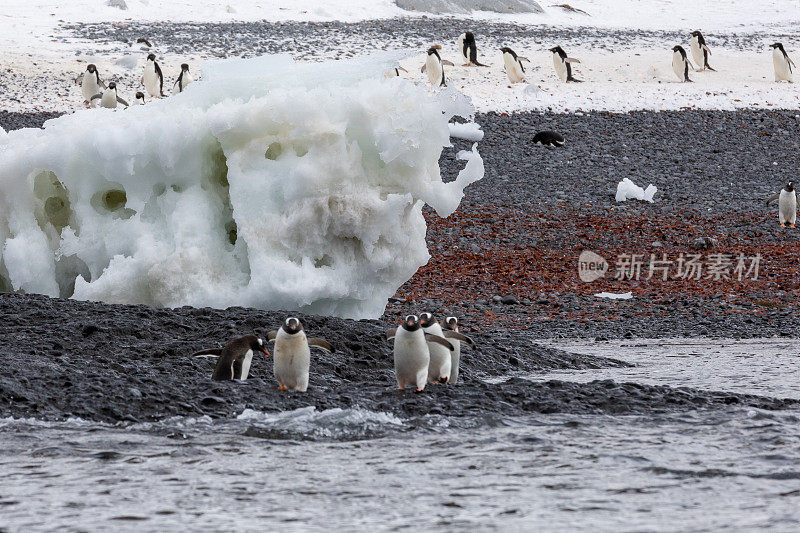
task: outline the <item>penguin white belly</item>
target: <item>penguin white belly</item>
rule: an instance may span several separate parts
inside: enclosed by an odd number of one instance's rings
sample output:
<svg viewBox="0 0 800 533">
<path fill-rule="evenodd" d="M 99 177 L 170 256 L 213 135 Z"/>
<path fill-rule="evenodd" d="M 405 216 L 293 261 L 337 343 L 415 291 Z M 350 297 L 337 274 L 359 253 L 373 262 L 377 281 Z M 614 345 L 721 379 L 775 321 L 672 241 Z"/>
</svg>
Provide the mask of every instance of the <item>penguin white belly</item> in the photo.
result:
<svg viewBox="0 0 800 533">
<path fill-rule="evenodd" d="M 459 38 L 457 43 L 458 45 L 459 52 L 464 62 L 464 64 L 468 64 L 470 61 L 468 57 L 465 52 L 464 43 L 466 37 L 465 34 L 461 34 Z"/>
<path fill-rule="evenodd" d="M 161 86 L 159 78 L 155 70 L 155 63 L 148 61 L 144 73 L 144 84 L 148 94 L 152 97 L 156 97 L 160 96 Z"/>
<path fill-rule="evenodd" d="M 509 54 L 505 53 L 503 57 L 504 57 L 504 67 L 510 82 L 515 83 L 524 82 L 524 76 L 521 71 L 519 63 Z"/>
<path fill-rule="evenodd" d="M 253 354 L 252 348 L 247 351 L 242 362 L 241 375 L 240 380 L 246 380 L 249 374 L 249 370 L 251 365 Z"/>
<path fill-rule="evenodd" d="M 705 65 L 705 60 L 703 50 L 701 49 L 697 38 L 693 36 L 690 47 L 692 56 L 694 60 L 696 66 L 698 66 L 702 69 Z"/>
<path fill-rule="evenodd" d="M 461 341 L 452 338 L 447 340 L 453 345 L 454 350 L 450 352 L 451 364 L 450 374 L 447 382 L 448 384 L 457 382 L 459 373 L 460 357 L 460 353 Z"/>
<path fill-rule="evenodd" d="M 788 222 L 791 225 L 795 225 L 796 221 L 797 202 L 795 191 L 789 192 L 782 189 L 779 199 L 779 220 L 780 224 L 784 224 Z"/>
<path fill-rule="evenodd" d="M 683 57 L 678 51 L 673 53 L 672 66 L 674 72 L 680 81 L 685 81 L 685 63 Z"/>
<path fill-rule="evenodd" d="M 789 67 L 789 64 L 780 49 L 775 48 L 773 51 L 773 61 L 775 73 L 775 81 L 793 81 L 792 74 Z"/>
<path fill-rule="evenodd" d="M 287 389 L 305 392 L 308 386 L 310 362 L 310 350 L 305 333 L 301 331 L 291 336 L 280 329 L 276 339 L 273 357 L 273 370 L 275 378 Z"/>
<path fill-rule="evenodd" d="M 91 105 L 94 105 L 95 103 L 91 101 L 92 96 L 101 92 L 101 89 L 97 83 L 94 75 L 90 75 L 88 73 L 84 73 L 82 82 L 81 87 L 82 95 L 84 99 L 91 102 Z"/>
<path fill-rule="evenodd" d="M 428 381 L 432 383 L 439 382 L 441 378 L 449 378 L 451 369 L 451 351 L 446 347 L 436 343 L 428 343 L 430 358 L 430 362 L 428 368 Z M 435 323 L 427 328 L 423 328 L 426 333 L 432 334 L 440 337 L 444 337 L 441 327 L 438 323 Z"/>
<path fill-rule="evenodd" d="M 101 98 L 101 106 L 105 108 L 112 108 L 110 109 L 116 108 L 117 104 L 116 96 L 115 91 L 111 90 L 105 90 Z"/>
<path fill-rule="evenodd" d="M 557 53 L 553 53 L 553 58 L 554 68 L 558 77 L 560 78 L 562 82 L 566 82 L 567 78 L 567 66 L 566 64 Z"/>
<path fill-rule="evenodd" d="M 442 77 L 442 66 L 440 62 L 435 55 L 431 54 L 426 60 L 426 70 L 428 77 L 430 83 L 437 86 L 441 85 Z"/>
<path fill-rule="evenodd" d="M 397 383 L 399 388 L 404 388 L 408 386 L 414 386 L 418 389 L 424 389 L 427 381 L 429 358 L 428 346 L 421 329 L 411 332 L 398 327 L 394 342 L 394 364 Z"/>
</svg>

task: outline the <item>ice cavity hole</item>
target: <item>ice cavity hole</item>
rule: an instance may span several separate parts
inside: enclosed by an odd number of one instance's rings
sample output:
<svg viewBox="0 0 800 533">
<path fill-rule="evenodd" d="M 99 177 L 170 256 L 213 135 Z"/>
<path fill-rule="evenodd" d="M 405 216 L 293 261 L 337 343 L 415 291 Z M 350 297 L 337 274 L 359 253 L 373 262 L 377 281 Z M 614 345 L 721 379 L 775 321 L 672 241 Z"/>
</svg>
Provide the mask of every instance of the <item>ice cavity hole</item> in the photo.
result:
<svg viewBox="0 0 800 533">
<path fill-rule="evenodd" d="M 280 141 L 275 141 L 270 143 L 265 153 L 265 158 L 269 160 L 277 160 L 284 152 L 284 145 Z M 291 149 L 297 157 L 303 157 L 308 154 L 309 149 L 308 144 L 301 142 L 291 142 L 286 144 L 290 145 Z"/>
<path fill-rule="evenodd" d="M 127 194 L 124 188 L 121 184 L 113 182 L 108 182 L 105 188 L 99 191 L 92 196 L 90 203 L 97 212 L 101 214 L 111 214 L 113 217 L 127 219 L 136 214 L 135 211 L 126 207 L 127 199 Z"/>
<path fill-rule="evenodd" d="M 35 214 L 38 224 L 43 231 L 47 232 L 48 224 L 53 227 L 59 236 L 63 228 L 69 226 L 74 218 L 68 191 L 53 171 L 38 171 L 35 175 L 33 181 L 33 193 L 39 204 Z"/>
</svg>

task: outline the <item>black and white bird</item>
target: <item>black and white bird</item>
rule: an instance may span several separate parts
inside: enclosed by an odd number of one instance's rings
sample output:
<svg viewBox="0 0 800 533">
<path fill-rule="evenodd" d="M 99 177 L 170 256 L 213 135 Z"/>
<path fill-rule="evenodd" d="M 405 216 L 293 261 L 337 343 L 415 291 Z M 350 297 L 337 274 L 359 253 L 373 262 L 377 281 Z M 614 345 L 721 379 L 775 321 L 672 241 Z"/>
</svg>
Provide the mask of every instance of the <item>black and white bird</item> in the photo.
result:
<svg viewBox="0 0 800 533">
<path fill-rule="evenodd" d="M 252 361 L 252 357 L 255 352 L 261 352 L 269 356 L 268 352 L 265 347 L 264 340 L 256 335 L 248 335 L 232 340 L 222 348 L 215 348 L 202 350 L 193 354 L 193 357 L 219 357 L 212 376 L 213 381 L 240 380 L 247 380 Z"/>
<path fill-rule="evenodd" d="M 778 200 L 779 206 L 779 222 L 781 227 L 785 227 L 787 222 L 791 228 L 795 228 L 796 221 L 797 203 L 796 192 L 794 184 L 790 181 L 777 193 L 767 200 L 767 205 L 773 201 Z"/>
<path fill-rule="evenodd" d="M 149 54 L 144 68 L 144 72 L 141 80 L 150 97 L 163 97 L 163 74 L 154 54 Z"/>
<path fill-rule="evenodd" d="M 701 67 L 700 71 L 707 70 L 715 71 L 716 70 L 709 65 L 708 58 L 711 54 L 710 50 L 706 44 L 704 37 L 700 31 L 693 31 L 690 45 L 692 56 L 696 64 Z"/>
<path fill-rule="evenodd" d="M 562 47 L 557 46 L 548 50 L 553 53 L 553 62 L 556 73 L 562 82 L 581 82 L 581 80 L 574 78 L 571 65 L 574 64 L 580 63 L 580 60 L 568 57 Z"/>
<path fill-rule="evenodd" d="M 92 99 L 95 95 L 100 93 L 107 88 L 105 83 L 100 78 L 96 65 L 92 64 L 88 64 L 84 72 L 76 79 L 76 84 L 80 80 L 82 96 L 84 97 L 84 102 L 92 106 L 95 104 Z"/>
<path fill-rule="evenodd" d="M 459 50 L 464 61 L 464 66 L 487 66 L 477 61 L 477 46 L 474 34 L 471 32 L 465 32 L 459 36 L 457 43 Z"/>
<path fill-rule="evenodd" d="M 136 104 L 140 105 L 144 105 L 145 103 L 145 96 L 143 92 L 139 91 L 137 91 L 135 95 L 135 100 Z"/>
<path fill-rule="evenodd" d="M 333 352 L 333 346 L 322 338 L 307 337 L 302 324 L 298 318 L 288 317 L 279 330 L 269 332 L 267 337 L 269 342 L 275 342 L 273 358 L 273 373 L 281 390 L 305 392 L 308 388 L 310 365 L 310 347 L 316 347 L 328 352 Z"/>
<path fill-rule="evenodd" d="M 543 131 L 536 133 L 532 141 L 534 145 L 539 145 L 551 147 L 560 147 L 564 145 L 565 141 L 564 137 L 558 133 L 553 131 Z"/>
<path fill-rule="evenodd" d="M 116 84 L 115 82 L 110 82 L 107 88 L 102 92 L 94 95 L 91 99 L 92 101 L 99 100 L 101 107 L 112 109 L 116 108 L 118 103 L 119 103 L 127 107 L 129 106 L 128 102 L 118 96 Z"/>
<path fill-rule="evenodd" d="M 172 92 L 173 94 L 183 92 L 188 85 L 195 81 L 194 80 L 189 71 L 189 65 L 185 63 L 181 65 L 181 71 L 173 87 Z"/>
<path fill-rule="evenodd" d="M 503 55 L 504 67 L 509 80 L 512 83 L 516 83 L 525 82 L 525 70 L 522 61 L 530 62 L 527 58 L 518 56 L 510 47 L 504 47 L 500 49 Z"/>
<path fill-rule="evenodd" d="M 449 384 L 456 383 L 458 379 L 460 367 L 461 344 L 463 342 L 472 348 L 476 347 L 474 341 L 469 337 L 459 332 L 458 321 L 457 317 L 451 316 L 446 318 L 442 325 L 443 335 L 453 346 L 453 350 L 450 354 L 451 358 L 451 363 L 450 374 L 447 383 Z"/>
<path fill-rule="evenodd" d="M 672 64 L 673 70 L 681 82 L 692 82 L 688 75 L 691 64 L 683 47 L 677 45 L 673 47 L 673 55 Z"/>
<path fill-rule="evenodd" d="M 420 70 L 424 73 L 427 72 L 429 81 L 432 85 L 446 87 L 446 79 L 443 66 L 444 65 L 454 66 L 452 62 L 446 60 L 442 60 L 438 52 L 441 48 L 440 44 L 428 48 L 426 61 Z"/>
<path fill-rule="evenodd" d="M 773 62 L 776 82 L 785 81 L 793 84 L 793 67 L 795 67 L 794 62 L 789 57 L 784 48 L 782 43 L 777 42 L 769 46 L 773 49 Z"/>
<path fill-rule="evenodd" d="M 387 330 L 386 339 L 394 341 L 394 368 L 398 389 L 402 390 L 408 387 L 415 387 L 418 392 L 424 390 L 428 379 L 428 369 L 430 361 L 430 354 L 429 347 L 431 343 L 441 345 L 450 351 L 454 350 L 452 344 L 443 337 L 424 332 L 418 317 L 414 315 L 407 315 L 400 327 Z"/>
</svg>

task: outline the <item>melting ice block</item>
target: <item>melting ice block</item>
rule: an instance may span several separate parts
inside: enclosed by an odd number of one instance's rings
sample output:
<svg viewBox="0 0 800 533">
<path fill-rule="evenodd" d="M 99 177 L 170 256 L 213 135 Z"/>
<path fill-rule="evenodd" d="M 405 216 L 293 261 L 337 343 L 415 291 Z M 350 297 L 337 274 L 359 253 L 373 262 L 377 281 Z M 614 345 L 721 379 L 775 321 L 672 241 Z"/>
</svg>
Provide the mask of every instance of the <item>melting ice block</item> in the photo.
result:
<svg viewBox="0 0 800 533">
<path fill-rule="evenodd" d="M 655 193 L 659 190 L 653 184 L 649 184 L 646 190 L 638 186 L 628 178 L 624 178 L 618 185 L 615 197 L 617 202 L 624 202 L 629 199 L 634 199 L 653 203 Z"/>
<path fill-rule="evenodd" d="M 434 95 L 400 78 L 384 79 L 382 73 L 398 62 L 399 54 L 384 53 L 366 59 L 323 63 L 296 63 L 287 55 L 210 63 L 201 79 L 176 96 L 123 110 L 92 109 L 49 121 L 43 130 L 27 129 L 0 135 L 0 288 L 82 299 L 161 306 L 249 306 L 267 309 L 287 309 L 357 318 L 380 316 L 388 298 L 428 260 L 422 204 L 427 202 L 442 217 L 457 209 L 465 187 L 483 176 L 483 163 L 475 148 L 455 182 L 442 183 L 438 163 L 442 148 L 449 145 L 448 121 L 456 114 L 469 118 L 473 111 L 466 99 L 448 90 Z"/>
</svg>

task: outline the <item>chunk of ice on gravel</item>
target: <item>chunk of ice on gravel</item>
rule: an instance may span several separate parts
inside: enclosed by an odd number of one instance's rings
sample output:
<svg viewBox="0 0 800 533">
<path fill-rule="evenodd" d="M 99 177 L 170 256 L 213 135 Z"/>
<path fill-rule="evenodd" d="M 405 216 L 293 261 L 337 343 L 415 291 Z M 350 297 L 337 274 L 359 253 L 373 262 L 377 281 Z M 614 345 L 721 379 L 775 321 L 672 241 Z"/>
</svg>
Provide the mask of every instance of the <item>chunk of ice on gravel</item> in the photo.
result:
<svg viewBox="0 0 800 533">
<path fill-rule="evenodd" d="M 645 189 L 638 186 L 628 178 L 624 178 L 618 185 L 615 198 L 617 202 L 624 202 L 629 199 L 634 199 L 642 201 L 646 201 L 652 203 L 654 202 L 654 194 L 658 191 L 657 187 L 651 184 Z"/>
<path fill-rule="evenodd" d="M 623 299 L 625 300 L 633 298 L 632 292 L 623 293 L 619 293 L 601 292 L 594 295 L 599 298 L 614 299 L 614 300 L 619 299 Z"/>
<path fill-rule="evenodd" d="M 450 137 L 460 138 L 469 141 L 478 142 L 482 140 L 484 136 L 484 134 L 479 124 L 472 122 L 470 123 L 450 123 L 449 125 Z"/>
</svg>

